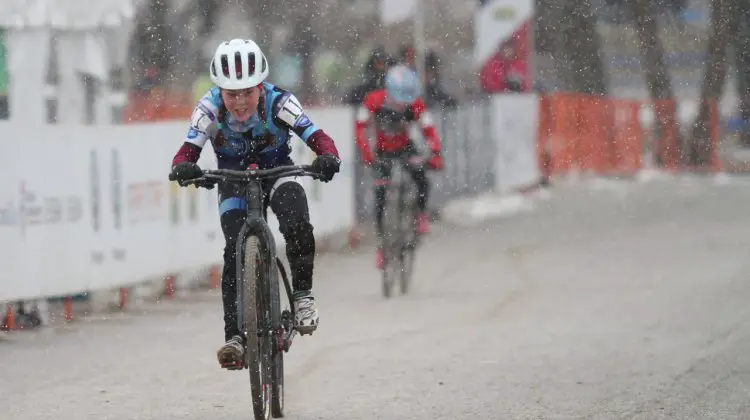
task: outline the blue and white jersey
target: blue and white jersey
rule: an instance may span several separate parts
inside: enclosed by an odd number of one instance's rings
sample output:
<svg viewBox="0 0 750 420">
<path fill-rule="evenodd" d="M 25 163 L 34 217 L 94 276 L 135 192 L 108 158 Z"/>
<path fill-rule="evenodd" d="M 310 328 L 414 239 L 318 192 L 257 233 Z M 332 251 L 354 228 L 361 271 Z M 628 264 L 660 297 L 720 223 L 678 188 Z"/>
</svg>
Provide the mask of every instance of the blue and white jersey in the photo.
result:
<svg viewBox="0 0 750 420">
<path fill-rule="evenodd" d="M 190 125 L 185 141 L 202 149 L 207 141 L 211 141 L 216 155 L 219 168 L 242 170 L 247 168 L 250 163 L 256 163 L 260 168 L 265 169 L 292 163 L 290 156 L 291 150 L 290 140 L 292 131 L 296 134 L 310 147 L 314 149 L 314 142 L 308 143 L 312 134 L 319 129 L 305 114 L 301 105 L 293 94 L 267 82 L 263 82 L 264 92 L 265 120 L 261 121 L 260 113 L 256 112 L 248 121 L 241 123 L 235 120 L 231 113 L 225 112 L 224 121 L 218 121 L 223 102 L 218 86 L 210 89 L 199 101 L 192 114 Z"/>
</svg>

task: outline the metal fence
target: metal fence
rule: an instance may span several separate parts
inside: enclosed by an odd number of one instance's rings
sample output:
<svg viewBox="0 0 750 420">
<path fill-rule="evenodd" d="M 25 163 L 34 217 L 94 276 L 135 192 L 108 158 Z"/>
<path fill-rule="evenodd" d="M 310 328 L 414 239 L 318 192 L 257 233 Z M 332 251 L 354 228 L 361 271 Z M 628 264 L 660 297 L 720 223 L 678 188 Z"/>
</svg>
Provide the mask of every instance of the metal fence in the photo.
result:
<svg viewBox="0 0 750 420">
<path fill-rule="evenodd" d="M 494 186 L 495 172 L 496 143 L 491 131 L 492 127 L 492 111 L 489 98 L 481 98 L 459 105 L 457 109 L 444 110 L 430 109 L 442 142 L 445 167 L 441 172 L 429 171 L 432 186 L 430 202 L 431 211 L 438 211 L 450 200 L 491 190 Z M 358 221 L 361 223 L 373 220 L 374 210 L 374 201 L 372 172 L 362 164 L 358 152 L 355 168 L 356 189 L 355 193 Z"/>
</svg>

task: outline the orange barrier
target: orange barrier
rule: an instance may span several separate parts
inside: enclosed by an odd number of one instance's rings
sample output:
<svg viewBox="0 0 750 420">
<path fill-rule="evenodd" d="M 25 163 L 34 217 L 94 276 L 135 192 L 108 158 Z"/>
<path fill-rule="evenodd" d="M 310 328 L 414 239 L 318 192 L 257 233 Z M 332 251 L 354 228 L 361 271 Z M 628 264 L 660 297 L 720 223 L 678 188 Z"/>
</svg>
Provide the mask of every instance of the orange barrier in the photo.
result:
<svg viewBox="0 0 750 420">
<path fill-rule="evenodd" d="M 541 96 L 539 104 L 539 123 L 537 157 L 544 178 L 576 171 L 605 175 L 633 175 L 643 167 L 642 159 L 648 138 L 653 138 L 653 152 L 659 165 L 670 170 L 696 170 L 682 163 L 685 155 L 679 142 L 679 127 L 676 115 L 676 105 L 674 101 L 659 101 L 653 104 L 655 120 L 651 131 L 647 133 L 641 119 L 643 106 L 650 103 L 641 101 L 610 98 L 599 96 L 564 93 L 557 93 Z M 717 171 L 722 167 L 718 153 L 719 131 L 718 109 L 715 100 L 711 105 L 709 160 L 708 170 Z"/>
<path fill-rule="evenodd" d="M 73 320 L 73 306 L 72 297 L 64 297 L 63 300 L 63 309 L 64 307 L 63 317 L 65 322 L 69 322 Z"/>
<path fill-rule="evenodd" d="M 209 270 L 209 287 L 212 289 L 221 289 L 222 266 L 218 265 L 212 265 Z"/>
<path fill-rule="evenodd" d="M 2 325 L 0 325 L 0 331 L 12 331 L 16 330 L 15 314 L 15 310 L 12 305 L 8 304 L 6 306 L 5 317 L 3 321 Z"/>
<path fill-rule="evenodd" d="M 681 160 L 681 148 L 678 139 L 677 131 L 678 127 L 676 113 L 677 115 L 676 102 L 669 100 L 660 100 L 653 103 L 656 129 L 655 143 L 654 151 L 660 166 L 666 169 L 675 170 L 679 168 Z"/>
<path fill-rule="evenodd" d="M 126 309 L 128 305 L 129 297 L 129 289 L 126 287 L 121 287 L 119 290 L 119 305 L 118 305 L 120 309 Z"/>
<path fill-rule="evenodd" d="M 176 275 L 169 275 L 165 277 L 164 284 L 164 288 L 163 295 L 169 299 L 174 298 L 175 294 L 176 286 Z"/>
<path fill-rule="evenodd" d="M 642 158 L 644 131 L 640 122 L 640 115 L 641 107 L 640 103 L 636 101 L 618 100 L 613 100 L 615 116 L 613 123 L 612 142 L 612 154 L 611 162 L 617 173 L 634 174 L 642 168 Z"/>
<path fill-rule="evenodd" d="M 640 169 L 643 134 L 639 119 L 640 104 L 635 101 L 622 100 L 572 94 L 554 94 L 542 97 L 540 103 L 538 159 L 545 176 L 551 176 L 576 170 L 601 174 L 631 174 Z"/>
<path fill-rule="evenodd" d="M 128 103 L 123 111 L 122 119 L 123 123 L 153 122 L 158 121 L 181 120 L 185 120 L 189 119 L 193 110 L 195 105 L 190 92 L 168 91 L 156 88 L 143 92 L 132 92 L 129 94 Z"/>
</svg>

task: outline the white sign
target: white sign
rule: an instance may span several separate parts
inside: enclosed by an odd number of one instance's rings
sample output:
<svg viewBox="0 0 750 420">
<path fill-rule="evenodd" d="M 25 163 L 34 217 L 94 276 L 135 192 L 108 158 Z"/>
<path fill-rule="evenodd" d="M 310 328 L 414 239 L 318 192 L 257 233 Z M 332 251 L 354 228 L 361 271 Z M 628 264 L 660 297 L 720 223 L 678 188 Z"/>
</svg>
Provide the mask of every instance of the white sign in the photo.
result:
<svg viewBox="0 0 750 420">
<path fill-rule="evenodd" d="M 83 292 L 123 286 L 163 275 L 203 267 L 221 262 L 224 245 L 219 219 L 217 190 L 181 188 L 167 179 L 172 159 L 185 137 L 188 123 L 145 124 L 113 127 L 81 126 L 19 126 L 4 122 L 0 126 L 8 135 L 0 139 L 3 179 L 0 189 L 0 302 L 72 295 Z M 310 119 L 335 139 L 342 158 L 342 169 L 332 182 L 304 181 L 316 236 L 349 229 L 354 219 L 353 136 L 352 111 L 348 108 L 307 111 Z M 310 163 L 313 155 L 296 136 L 292 141 L 297 163 Z M 212 149 L 208 145 L 198 161 L 202 168 L 216 167 Z M 279 246 L 284 245 L 276 219 L 269 210 L 269 223 Z M 19 133 L 23 133 L 23 141 L 18 141 Z"/>
<path fill-rule="evenodd" d="M 536 151 L 538 132 L 539 100 L 536 94 L 512 94 L 510 95 L 496 95 L 492 97 L 493 123 L 493 131 L 496 137 L 497 154 L 496 156 L 495 189 L 501 192 L 527 187 L 536 183 L 540 176 Z"/>
</svg>

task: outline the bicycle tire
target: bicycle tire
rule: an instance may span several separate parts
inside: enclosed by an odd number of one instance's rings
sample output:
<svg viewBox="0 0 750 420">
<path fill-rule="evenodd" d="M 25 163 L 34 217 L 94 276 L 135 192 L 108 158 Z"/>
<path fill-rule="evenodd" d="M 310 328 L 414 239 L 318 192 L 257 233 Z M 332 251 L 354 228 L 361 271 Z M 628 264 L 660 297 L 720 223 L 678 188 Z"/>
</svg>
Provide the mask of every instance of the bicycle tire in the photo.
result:
<svg viewBox="0 0 750 420">
<path fill-rule="evenodd" d="M 270 405 L 272 392 L 270 368 L 267 356 L 268 340 L 266 336 L 259 333 L 263 328 L 265 315 L 262 288 L 264 277 L 264 263 L 259 238 L 251 234 L 245 240 L 243 245 L 242 286 L 242 304 L 243 322 L 246 333 L 245 363 L 249 373 L 251 385 L 251 396 L 255 420 L 269 420 L 271 415 Z"/>
<path fill-rule="evenodd" d="M 397 162 L 391 169 L 390 185 L 386 192 L 383 214 L 383 236 L 382 241 L 383 257 L 382 284 L 384 297 L 390 298 L 397 278 L 402 271 L 401 258 L 403 243 L 403 232 L 401 228 L 401 188 L 403 175 L 400 166 Z"/>
<path fill-rule="evenodd" d="M 400 290 L 401 294 L 405 295 L 409 293 L 411 289 L 415 262 L 415 249 L 413 245 L 408 245 L 403 248 L 400 257 L 401 261 Z"/>
<path fill-rule="evenodd" d="M 273 418 L 280 418 L 284 416 L 284 381 L 283 336 L 284 332 L 282 316 L 281 300 L 279 282 L 281 274 L 280 263 L 277 257 L 274 271 L 275 275 L 268 284 L 270 318 L 273 329 L 273 343 L 271 361 L 271 384 L 272 388 L 271 403 L 271 414 Z"/>
<path fill-rule="evenodd" d="M 400 205 L 401 205 L 400 220 L 402 232 L 404 236 L 404 241 L 402 245 L 400 256 L 401 260 L 400 291 L 402 295 L 407 294 L 410 290 L 416 249 L 418 238 L 416 230 L 416 191 L 413 184 L 407 181 L 401 184 L 402 189 Z"/>
</svg>

